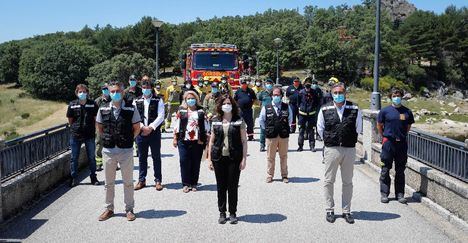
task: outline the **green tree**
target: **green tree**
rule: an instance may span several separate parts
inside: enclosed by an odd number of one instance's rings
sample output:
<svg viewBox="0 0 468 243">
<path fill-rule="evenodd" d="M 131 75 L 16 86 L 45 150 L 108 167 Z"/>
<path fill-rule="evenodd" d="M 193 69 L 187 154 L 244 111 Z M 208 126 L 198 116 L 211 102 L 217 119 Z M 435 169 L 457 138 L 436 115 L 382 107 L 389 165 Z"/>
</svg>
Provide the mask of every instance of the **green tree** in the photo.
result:
<svg viewBox="0 0 468 243">
<path fill-rule="evenodd" d="M 19 65 L 21 54 L 21 47 L 16 41 L 12 41 L 4 44 L 0 46 L 0 83 L 6 83 L 4 82 L 14 83 L 18 83 L 18 79 Z"/>
</svg>

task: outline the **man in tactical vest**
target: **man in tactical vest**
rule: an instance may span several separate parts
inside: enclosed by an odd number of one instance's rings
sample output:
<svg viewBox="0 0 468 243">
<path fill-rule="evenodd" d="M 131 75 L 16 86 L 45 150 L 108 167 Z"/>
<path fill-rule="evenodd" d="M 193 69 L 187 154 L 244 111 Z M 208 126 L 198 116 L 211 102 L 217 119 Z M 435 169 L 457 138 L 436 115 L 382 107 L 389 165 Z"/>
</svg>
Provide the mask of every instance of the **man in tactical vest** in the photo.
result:
<svg viewBox="0 0 468 243">
<path fill-rule="evenodd" d="M 340 83 L 334 85 L 331 91 L 333 102 L 326 103 L 320 110 L 318 117 L 317 129 L 324 142 L 325 148 L 324 156 L 325 172 L 324 188 L 326 203 L 326 220 L 331 223 L 335 222 L 333 193 L 334 191 L 334 184 L 338 167 L 340 167 L 342 182 L 342 203 L 343 217 L 347 223 L 354 224 L 354 219 L 351 213 L 351 202 L 353 191 L 353 185 L 352 181 L 353 175 L 353 168 L 356 155 L 355 145 L 357 141 L 358 134 L 362 132 L 362 116 L 358 106 L 352 102 L 345 99 L 345 88 L 344 84 Z"/>
<path fill-rule="evenodd" d="M 271 103 L 265 105 L 260 112 L 260 127 L 265 130 L 267 150 L 267 177 L 266 182 L 270 184 L 273 180 L 275 167 L 275 162 L 276 152 L 278 151 L 280 159 L 282 181 L 285 183 L 289 183 L 288 176 L 287 159 L 288 145 L 290 130 L 290 125 L 292 122 L 292 112 L 290 106 L 282 101 L 283 92 L 279 86 L 272 89 L 272 99 Z"/>
<path fill-rule="evenodd" d="M 102 158 L 102 138 L 99 133 L 96 133 L 96 137 L 95 141 L 96 147 L 96 154 L 95 152 L 96 158 L 96 171 L 102 171 L 102 165 L 103 167 Z M 105 84 L 101 86 L 101 96 L 99 96 L 96 100 L 95 98 L 95 102 L 99 108 L 104 105 L 108 104 L 111 100 L 109 95 L 109 91 L 107 83 L 105 83 Z"/>
<path fill-rule="evenodd" d="M 121 84 L 117 82 L 113 82 L 109 86 L 111 101 L 107 106 L 100 107 L 96 119 L 98 131 L 101 135 L 103 139 L 103 156 L 105 179 L 105 187 L 106 195 L 105 199 L 106 209 L 99 217 L 99 221 L 103 221 L 108 219 L 114 215 L 115 178 L 117 165 L 120 164 L 124 190 L 124 198 L 127 221 L 133 221 L 136 217 L 133 212 L 134 204 L 133 171 L 133 143 L 134 139 L 140 132 L 140 124 L 141 120 L 137 108 L 129 101 L 123 99 Z"/>
<path fill-rule="evenodd" d="M 75 93 L 78 98 L 70 103 L 68 107 L 66 116 L 67 116 L 70 127 L 71 135 L 70 139 L 71 155 L 70 168 L 71 174 L 70 187 L 75 187 L 78 183 L 77 179 L 78 173 L 78 164 L 81 146 L 84 142 L 86 149 L 90 173 L 91 184 L 96 185 L 100 184 L 96 176 L 95 144 L 95 119 L 98 107 L 94 101 L 87 96 L 89 92 L 87 86 L 83 84 L 78 84 L 75 89 Z"/>
<path fill-rule="evenodd" d="M 156 190 L 161 191 L 163 188 L 162 184 L 161 165 L 161 132 L 160 127 L 164 119 L 164 101 L 154 94 L 150 82 L 144 81 L 142 84 L 142 91 L 143 95 L 134 100 L 134 104 L 138 110 L 141 117 L 140 128 L 141 132 L 136 138 L 136 142 L 138 146 L 139 164 L 139 178 L 138 182 L 134 188 L 136 190 L 140 190 L 146 186 L 146 179 L 148 164 L 148 151 L 151 147 L 151 154 L 153 162 L 153 167 L 155 179 L 155 186 Z"/>
<path fill-rule="evenodd" d="M 298 122 L 299 128 L 298 147 L 297 151 L 303 151 L 303 147 L 306 133 L 309 135 L 308 137 L 310 149 L 312 152 L 316 152 L 315 145 L 315 136 L 314 128 L 316 125 L 316 116 L 318 109 L 320 106 L 320 100 L 317 93 L 312 88 L 311 79 L 305 79 L 304 84 L 305 88 L 300 91 L 297 97 L 297 103 L 299 116 Z"/>
<path fill-rule="evenodd" d="M 165 101 L 167 105 L 167 112 L 165 122 L 165 127 L 166 129 L 170 128 L 171 124 L 172 114 L 176 113 L 177 112 L 180 105 L 181 104 L 179 98 L 181 94 L 181 89 L 178 85 L 177 82 L 177 78 L 176 80 L 175 76 L 171 83 L 171 87 L 170 85 L 166 90 L 166 93 L 164 97 Z"/>
</svg>

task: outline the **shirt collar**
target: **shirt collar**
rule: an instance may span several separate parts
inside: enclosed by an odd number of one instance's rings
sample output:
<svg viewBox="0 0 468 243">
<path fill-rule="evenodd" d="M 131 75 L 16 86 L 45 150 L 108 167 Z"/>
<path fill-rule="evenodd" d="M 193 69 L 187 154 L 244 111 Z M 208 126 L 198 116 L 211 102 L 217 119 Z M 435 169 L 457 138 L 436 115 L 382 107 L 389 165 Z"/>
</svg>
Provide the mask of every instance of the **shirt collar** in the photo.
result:
<svg viewBox="0 0 468 243">
<path fill-rule="evenodd" d="M 346 104 L 347 101 L 345 99 L 343 106 L 339 107 L 335 104 L 337 103 L 334 103 L 334 105 L 336 109 L 341 111 L 345 108 Z"/>
</svg>

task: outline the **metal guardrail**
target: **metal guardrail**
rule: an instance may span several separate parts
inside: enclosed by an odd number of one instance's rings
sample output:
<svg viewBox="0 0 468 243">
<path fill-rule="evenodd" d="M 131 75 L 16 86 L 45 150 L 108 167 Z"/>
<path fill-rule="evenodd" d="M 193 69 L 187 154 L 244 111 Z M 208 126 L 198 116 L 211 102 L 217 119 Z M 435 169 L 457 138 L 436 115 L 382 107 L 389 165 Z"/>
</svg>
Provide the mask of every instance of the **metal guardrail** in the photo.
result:
<svg viewBox="0 0 468 243">
<path fill-rule="evenodd" d="M 42 163 L 55 156 L 68 150 L 70 134 L 68 123 L 59 125 L 5 142 L 5 147 L 0 150 L 0 162 L 1 180 L 5 180 L 11 177 L 19 174 Z"/>
<path fill-rule="evenodd" d="M 463 181 L 468 183 L 468 149 L 466 148 L 464 143 L 448 138 L 429 133 L 416 129 L 411 129 L 408 135 L 408 156 L 413 158 L 450 175 Z"/>
</svg>

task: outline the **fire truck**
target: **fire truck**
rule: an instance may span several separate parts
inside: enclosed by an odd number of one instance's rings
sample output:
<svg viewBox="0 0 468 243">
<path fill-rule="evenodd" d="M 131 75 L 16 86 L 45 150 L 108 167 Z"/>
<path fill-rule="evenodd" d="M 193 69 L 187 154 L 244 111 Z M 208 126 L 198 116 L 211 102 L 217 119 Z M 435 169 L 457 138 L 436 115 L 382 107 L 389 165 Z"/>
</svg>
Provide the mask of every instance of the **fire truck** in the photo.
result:
<svg viewBox="0 0 468 243">
<path fill-rule="evenodd" d="M 220 81 L 222 76 L 225 75 L 228 79 L 230 86 L 235 90 L 240 86 L 239 79 L 243 71 L 243 63 L 239 55 L 239 51 L 236 45 L 216 43 L 204 43 L 202 44 L 191 44 L 186 54 L 182 55 L 181 66 L 181 70 L 185 81 L 186 80 L 191 80 L 193 85 L 195 85 L 200 77 L 207 79 L 211 82 L 216 81 Z"/>
</svg>

